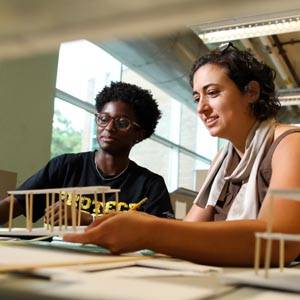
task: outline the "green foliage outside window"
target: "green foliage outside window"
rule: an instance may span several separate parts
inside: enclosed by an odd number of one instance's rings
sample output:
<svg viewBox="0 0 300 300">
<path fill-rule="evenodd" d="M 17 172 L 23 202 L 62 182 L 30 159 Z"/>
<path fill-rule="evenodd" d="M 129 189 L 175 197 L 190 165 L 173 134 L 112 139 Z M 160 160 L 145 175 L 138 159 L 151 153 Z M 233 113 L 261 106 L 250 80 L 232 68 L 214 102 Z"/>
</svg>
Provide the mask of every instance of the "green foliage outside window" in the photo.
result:
<svg viewBox="0 0 300 300">
<path fill-rule="evenodd" d="M 72 126 L 71 121 L 64 116 L 60 110 L 55 110 L 54 115 L 53 130 L 52 134 L 51 153 L 51 158 L 61 154 L 68 153 L 73 153 L 80 152 L 81 148 L 81 132 L 76 130 Z"/>
</svg>

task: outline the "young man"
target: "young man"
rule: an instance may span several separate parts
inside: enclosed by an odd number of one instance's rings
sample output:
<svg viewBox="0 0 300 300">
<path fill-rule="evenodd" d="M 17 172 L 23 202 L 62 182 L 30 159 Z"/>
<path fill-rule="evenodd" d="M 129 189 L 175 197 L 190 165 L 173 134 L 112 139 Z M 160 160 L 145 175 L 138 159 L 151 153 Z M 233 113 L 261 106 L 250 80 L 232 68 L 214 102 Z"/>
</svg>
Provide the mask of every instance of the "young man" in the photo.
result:
<svg viewBox="0 0 300 300">
<path fill-rule="evenodd" d="M 96 110 L 97 138 L 99 145 L 99 150 L 75 154 L 64 154 L 49 161 L 47 165 L 23 183 L 18 189 L 21 190 L 51 188 L 88 186 L 108 186 L 121 190 L 117 206 L 114 197 L 106 198 L 105 205 L 99 207 L 98 214 L 129 209 L 144 198 L 148 198 L 140 210 L 161 217 L 173 217 L 173 213 L 168 192 L 163 178 L 147 169 L 139 166 L 129 159 L 130 151 L 134 145 L 149 137 L 153 134 L 161 113 L 156 102 L 149 92 L 134 85 L 121 82 L 116 82 L 103 89 L 96 97 Z M 81 210 L 87 212 L 82 214 L 81 221 L 82 226 L 89 224 L 94 220 L 95 210 L 94 195 L 84 195 Z M 33 222 L 45 215 L 46 202 L 45 195 L 34 197 Z M 16 196 L 14 202 L 14 217 L 25 213 L 25 201 L 24 196 Z M 6 222 L 8 218 L 9 198 L 0 201 L 0 223 Z M 58 204 L 56 202 L 54 220 L 58 225 Z M 65 193 L 61 198 L 69 204 L 71 195 Z M 71 224 L 71 214 L 69 210 L 67 223 Z M 79 195 L 76 195 L 76 205 L 78 206 Z M 47 215 L 52 213 L 51 207 Z"/>
</svg>

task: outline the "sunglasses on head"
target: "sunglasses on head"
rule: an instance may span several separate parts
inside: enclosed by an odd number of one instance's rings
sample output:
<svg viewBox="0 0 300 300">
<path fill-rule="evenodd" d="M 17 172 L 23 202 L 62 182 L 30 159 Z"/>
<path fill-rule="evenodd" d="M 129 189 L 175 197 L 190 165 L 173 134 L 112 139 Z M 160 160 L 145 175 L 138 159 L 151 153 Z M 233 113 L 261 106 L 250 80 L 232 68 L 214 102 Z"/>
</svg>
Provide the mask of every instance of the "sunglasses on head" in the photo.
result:
<svg viewBox="0 0 300 300">
<path fill-rule="evenodd" d="M 238 48 L 234 46 L 232 42 L 225 42 L 227 43 L 222 43 L 222 44 L 218 46 L 216 50 L 220 51 L 223 54 L 227 52 L 228 50 L 233 49 L 240 51 L 239 50 Z"/>
</svg>

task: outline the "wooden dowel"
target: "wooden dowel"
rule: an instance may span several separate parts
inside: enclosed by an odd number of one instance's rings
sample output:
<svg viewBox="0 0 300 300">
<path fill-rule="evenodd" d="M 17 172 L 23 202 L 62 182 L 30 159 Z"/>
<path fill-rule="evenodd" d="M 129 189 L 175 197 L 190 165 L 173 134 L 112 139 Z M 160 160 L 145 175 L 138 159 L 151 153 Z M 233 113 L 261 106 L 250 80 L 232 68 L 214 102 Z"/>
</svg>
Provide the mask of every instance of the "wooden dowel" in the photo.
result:
<svg viewBox="0 0 300 300">
<path fill-rule="evenodd" d="M 268 278 L 268 274 L 270 266 L 271 261 L 272 247 L 272 241 L 270 237 L 266 240 L 265 260 L 265 266 L 264 264 L 265 272 L 265 278 Z M 270 195 L 269 215 L 268 217 L 267 228 L 267 233 L 271 233 L 272 232 L 273 220 L 273 215 L 274 197 Z"/>
<path fill-rule="evenodd" d="M 54 217 L 55 209 L 54 211 L 55 205 L 55 193 L 52 193 L 51 206 L 51 232 L 53 232 L 54 226 Z"/>
<path fill-rule="evenodd" d="M 256 235 L 255 246 L 255 255 L 254 262 L 255 274 L 258 274 L 259 269 L 260 265 L 260 255 L 261 241 L 260 237 L 257 237 Z"/>
<path fill-rule="evenodd" d="M 27 193 L 25 194 L 25 198 L 26 204 L 25 204 L 26 206 L 26 227 L 28 231 L 29 229 L 29 194 Z"/>
<path fill-rule="evenodd" d="M 115 211 L 118 211 L 119 207 L 118 209 L 119 203 L 119 194 L 117 191 L 115 194 L 115 207 L 116 205 Z"/>
<path fill-rule="evenodd" d="M 95 216 L 97 219 L 98 215 L 99 205 L 98 200 L 98 196 L 96 191 L 94 194 L 95 211 Z"/>
<path fill-rule="evenodd" d="M 71 194 L 67 194 L 67 196 L 65 200 L 64 201 L 64 217 L 65 229 L 67 229 L 68 225 L 68 211 L 67 202 L 68 196 Z"/>
<path fill-rule="evenodd" d="M 104 261 L 102 256 L 95 256 L 88 259 L 82 260 L 74 259 L 70 259 L 66 261 L 55 262 L 48 262 L 46 259 L 44 262 L 36 263 L 26 263 L 15 265 L 16 264 L 0 265 L 0 273 L 7 272 L 25 270 L 32 270 L 44 268 L 52 268 L 59 267 L 76 266 L 85 265 L 100 264 L 117 263 L 129 261 L 135 262 L 136 261 L 148 259 L 152 259 L 152 257 L 140 256 L 115 256 L 107 257 Z"/>
<path fill-rule="evenodd" d="M 62 199 L 61 192 L 59 192 L 59 229 L 61 232 L 62 228 Z"/>
<path fill-rule="evenodd" d="M 72 195 L 71 204 L 71 213 L 72 225 L 73 231 L 76 231 L 76 217 L 75 202 L 75 194 L 73 191 Z"/>
<path fill-rule="evenodd" d="M 31 192 L 29 195 L 29 230 L 31 233 L 32 229 L 33 215 L 33 195 Z"/>
<path fill-rule="evenodd" d="M 14 204 L 14 195 L 12 194 L 10 194 L 10 199 L 9 214 L 9 231 L 13 230 L 12 229 L 13 212 Z"/>
<path fill-rule="evenodd" d="M 284 269 L 284 264 L 285 248 L 285 242 L 283 238 L 281 238 L 279 242 L 279 263 L 280 271 L 282 272 Z"/>
<path fill-rule="evenodd" d="M 106 201 L 105 194 L 103 191 L 102 196 L 102 206 L 103 204 L 102 212 L 103 216 L 105 213 L 105 207 Z"/>
<path fill-rule="evenodd" d="M 78 219 L 77 226 L 81 226 L 81 213 L 82 199 L 82 194 L 79 194 L 79 199 L 78 214 Z"/>
<path fill-rule="evenodd" d="M 49 230 L 50 221 L 49 216 L 49 205 L 50 201 L 49 197 L 49 193 L 46 193 L 46 221 L 47 225 L 45 226 L 47 226 L 47 230 Z"/>
<path fill-rule="evenodd" d="M 272 247 L 272 241 L 270 237 L 268 238 L 267 238 L 266 242 L 265 259 L 265 263 L 264 267 L 265 271 L 265 278 L 268 278 L 269 270 L 271 261 Z"/>
</svg>

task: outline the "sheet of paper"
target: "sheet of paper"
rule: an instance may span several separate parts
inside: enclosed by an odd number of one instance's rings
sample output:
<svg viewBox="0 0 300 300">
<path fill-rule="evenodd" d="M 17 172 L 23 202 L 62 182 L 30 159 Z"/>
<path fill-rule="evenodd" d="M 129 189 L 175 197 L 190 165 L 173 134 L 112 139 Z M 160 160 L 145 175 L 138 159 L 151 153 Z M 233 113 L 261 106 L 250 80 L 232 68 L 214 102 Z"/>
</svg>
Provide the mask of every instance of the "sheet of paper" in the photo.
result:
<svg viewBox="0 0 300 300">
<path fill-rule="evenodd" d="M 110 271 L 90 274 L 80 278 L 80 284 L 74 284 L 66 285 L 61 289 L 55 289 L 52 294 L 61 297 L 72 295 L 72 299 L 94 299 L 141 300 L 165 299 L 180 300 L 192 300 L 205 298 L 214 294 L 213 290 L 202 286 L 191 286 L 186 284 L 182 284 L 166 282 L 161 282 L 159 279 L 133 278 L 118 277 L 119 271 Z M 133 273 L 136 270 L 132 269 Z"/>
<path fill-rule="evenodd" d="M 179 270 L 161 269 L 157 269 L 157 268 L 140 266 L 139 263 L 135 263 L 135 265 L 130 267 L 131 268 L 123 268 L 119 270 L 117 275 L 118 277 L 129 278 L 152 278 L 150 277 L 156 278 L 164 277 L 185 276 L 201 276 L 201 273 L 187 270 Z"/>
<path fill-rule="evenodd" d="M 251 297 L 252 300 L 284 300 L 299 300 L 299 295 L 295 294 L 279 292 L 271 291 L 265 291 L 267 292 L 263 292 L 258 295 L 254 296 Z"/>
<path fill-rule="evenodd" d="M 197 264 L 190 262 L 173 258 L 153 258 L 155 259 L 145 261 L 141 261 L 137 262 L 137 265 L 159 269 L 169 270 L 180 271 L 193 272 L 200 273 L 213 271 L 220 272 L 222 271 L 222 268 L 204 265 Z"/>
<path fill-rule="evenodd" d="M 60 267 L 74 265 L 99 263 L 107 263 L 127 261 L 134 261 L 146 258 L 141 256 L 137 257 L 131 256 L 115 256 L 107 254 L 91 253 L 84 253 L 77 251 L 55 249 L 47 247 L 38 247 L 37 245 L 23 244 L 16 242 L 5 241 L 0 243 L 0 272 L 5 272 L 33 268 Z"/>
<path fill-rule="evenodd" d="M 222 275 L 221 279 L 226 283 L 235 284 L 244 284 L 252 286 L 260 287 L 264 287 L 283 290 L 291 291 L 300 293 L 300 284 L 299 286 L 300 279 L 300 269 L 296 268 L 285 268 L 283 272 L 280 272 L 278 268 L 273 268 L 269 270 L 269 277 L 267 278 L 264 277 L 264 270 L 260 270 L 258 275 L 255 274 L 254 270 L 241 272 L 231 273 Z"/>
</svg>

